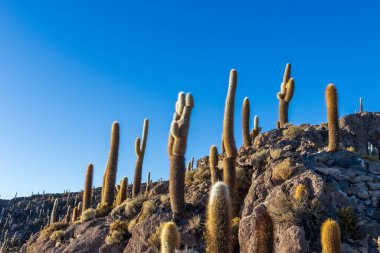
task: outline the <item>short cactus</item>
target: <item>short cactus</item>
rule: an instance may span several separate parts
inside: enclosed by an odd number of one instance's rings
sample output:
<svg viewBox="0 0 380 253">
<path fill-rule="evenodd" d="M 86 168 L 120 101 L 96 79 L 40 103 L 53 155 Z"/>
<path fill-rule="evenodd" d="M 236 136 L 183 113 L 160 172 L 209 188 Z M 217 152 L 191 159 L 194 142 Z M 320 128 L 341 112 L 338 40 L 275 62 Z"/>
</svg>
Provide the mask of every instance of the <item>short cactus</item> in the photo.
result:
<svg viewBox="0 0 380 253">
<path fill-rule="evenodd" d="M 180 91 L 176 105 L 176 109 L 171 126 L 168 143 L 168 152 L 170 160 L 169 192 L 172 210 L 175 216 L 182 214 L 185 210 L 184 188 L 185 174 L 185 160 L 184 156 L 186 151 L 187 140 L 190 123 L 191 112 L 194 106 L 193 96 L 189 93 L 186 95 Z"/>
<path fill-rule="evenodd" d="M 148 134 L 149 120 L 145 118 L 144 122 L 142 138 L 142 142 L 141 143 L 139 136 L 136 140 L 135 145 L 135 149 L 136 157 L 137 157 L 134 175 L 134 180 L 132 190 L 132 198 L 134 198 L 138 196 L 140 192 L 141 186 L 141 181 L 142 171 L 143 161 L 145 153 L 147 138 Z"/>
<path fill-rule="evenodd" d="M 93 173 L 93 165 L 91 164 L 89 164 L 86 171 L 85 183 L 84 188 L 83 197 L 83 201 L 82 212 L 88 209 L 89 208 L 91 208 L 92 202 L 92 191 Z"/>
<path fill-rule="evenodd" d="M 259 117 L 256 115 L 255 114 L 254 121 L 254 127 L 251 132 L 251 138 L 252 144 L 253 144 L 256 138 L 259 134 L 261 131 L 261 127 L 259 125 Z"/>
<path fill-rule="evenodd" d="M 273 224 L 272 220 L 267 211 L 265 209 L 264 211 L 256 214 L 255 216 L 256 222 L 255 220 L 254 235 L 254 251 L 252 252 L 267 253 L 273 253 L 274 245 Z"/>
<path fill-rule="evenodd" d="M 111 142 L 109 154 L 107 163 L 105 171 L 103 178 L 103 185 L 102 194 L 101 205 L 106 206 L 112 206 L 115 198 L 115 186 L 116 182 L 117 164 L 118 160 L 119 138 L 119 126 L 118 122 L 114 122 L 112 126 L 111 137 Z"/>
<path fill-rule="evenodd" d="M 168 222 L 164 224 L 164 225 L 161 232 L 161 253 L 175 253 L 175 249 L 179 249 L 180 239 L 177 227 L 175 223 L 173 222 Z"/>
<path fill-rule="evenodd" d="M 341 253 L 341 242 L 340 229 L 339 225 L 335 220 L 331 219 L 327 219 L 327 220 L 323 222 L 321 229 L 321 237 L 322 253 Z"/>
<path fill-rule="evenodd" d="M 117 205 L 119 205 L 124 202 L 127 198 L 128 186 L 128 178 L 124 176 L 120 184 L 120 190 L 117 199 Z"/>
<path fill-rule="evenodd" d="M 76 205 L 73 209 L 72 218 L 71 216 L 72 222 L 76 222 L 74 221 L 78 220 L 79 215 L 78 208 Z"/>
<path fill-rule="evenodd" d="M 51 225 L 57 222 L 57 218 L 58 214 L 57 213 L 58 203 L 58 199 L 55 199 L 51 213 L 50 220 L 50 225 Z"/>
<path fill-rule="evenodd" d="M 230 236 L 231 210 L 231 204 L 229 188 L 224 182 L 218 182 L 213 185 L 210 193 L 210 197 L 207 209 L 206 232 L 206 252 L 214 253 L 215 252 L 221 252 L 232 253 Z"/>
<path fill-rule="evenodd" d="M 328 150 L 329 152 L 333 152 L 338 150 L 340 145 L 340 131 L 339 127 L 338 108 L 338 100 L 337 91 L 334 85 L 333 84 L 329 84 L 326 89 L 325 92 L 327 109 L 328 119 L 328 136 L 329 134 Z"/>
<path fill-rule="evenodd" d="M 214 144 L 210 149 L 209 164 L 210 168 L 211 180 L 212 184 L 214 184 L 219 181 L 221 180 L 221 175 L 220 170 L 218 167 L 218 151 L 216 146 Z"/>
<path fill-rule="evenodd" d="M 250 115 L 250 105 L 249 98 L 247 97 L 245 97 L 243 102 L 242 115 L 242 131 L 243 141 L 244 147 L 250 147 L 252 144 L 251 138 L 249 130 L 250 126 L 249 127 Z"/>
<path fill-rule="evenodd" d="M 65 222 L 68 223 L 70 222 L 71 212 L 71 205 L 69 205 L 67 209 L 67 211 L 65 217 Z"/>
<path fill-rule="evenodd" d="M 235 96 L 237 84 L 237 73 L 234 69 L 230 71 L 230 75 L 228 92 L 225 104 L 224 118 L 223 129 L 223 142 L 224 146 L 227 156 L 223 161 L 223 175 L 224 181 L 229 187 L 231 195 L 234 193 L 235 189 L 236 177 L 235 164 L 235 160 L 237 156 L 237 151 L 234 136 L 234 112 Z"/>
<path fill-rule="evenodd" d="M 146 184 L 145 194 L 148 195 L 149 193 L 149 191 L 151 187 L 151 178 L 150 180 L 151 176 L 151 174 L 152 173 L 148 172 L 148 176 Z"/>
<path fill-rule="evenodd" d="M 293 96 L 294 92 L 294 80 L 291 76 L 291 65 L 288 63 L 286 66 L 284 73 L 283 80 L 281 84 L 281 88 L 280 92 L 277 93 L 277 97 L 279 100 L 279 123 L 281 128 L 285 127 L 285 124 L 289 123 L 288 118 L 288 112 L 289 104 Z"/>
<path fill-rule="evenodd" d="M 296 188 L 294 193 L 294 197 L 295 201 L 299 203 L 303 202 L 303 199 L 304 201 L 307 195 L 307 189 L 305 185 L 301 184 L 298 184 Z"/>
</svg>

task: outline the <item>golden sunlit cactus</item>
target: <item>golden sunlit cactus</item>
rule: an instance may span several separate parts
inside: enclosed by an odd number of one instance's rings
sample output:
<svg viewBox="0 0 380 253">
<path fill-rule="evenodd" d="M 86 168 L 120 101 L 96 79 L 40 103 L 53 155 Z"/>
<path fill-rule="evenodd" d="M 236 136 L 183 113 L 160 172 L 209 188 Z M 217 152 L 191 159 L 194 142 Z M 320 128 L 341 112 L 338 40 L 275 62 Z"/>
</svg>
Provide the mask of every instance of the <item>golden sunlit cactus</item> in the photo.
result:
<svg viewBox="0 0 380 253">
<path fill-rule="evenodd" d="M 326 89 L 325 92 L 327 109 L 328 121 L 328 128 L 329 138 L 328 147 L 328 151 L 333 152 L 338 150 L 340 145 L 340 131 L 339 127 L 338 108 L 338 100 L 336 87 L 332 84 L 329 84 Z"/>
<path fill-rule="evenodd" d="M 103 184 L 101 204 L 103 206 L 112 206 L 114 202 L 115 198 L 115 186 L 116 182 L 117 164 L 118 160 L 119 138 L 119 126 L 118 122 L 114 122 L 112 126 L 111 137 L 111 142 L 109 154 L 107 163 L 105 171 L 103 178 Z"/>
<path fill-rule="evenodd" d="M 205 243 L 206 245 L 206 252 L 213 253 L 215 252 L 228 253 L 232 252 L 230 239 L 231 233 L 230 229 L 231 217 L 231 204 L 229 188 L 225 183 L 221 182 L 216 182 L 212 187 L 210 194 L 209 202 L 207 208 L 206 233 Z"/>
<path fill-rule="evenodd" d="M 250 105 L 249 98 L 247 97 L 245 97 L 243 102 L 242 115 L 242 131 L 243 141 L 244 147 L 248 147 L 252 145 L 251 138 L 249 130 L 250 112 Z"/>
<path fill-rule="evenodd" d="M 134 180 L 132 190 L 132 198 L 134 198 L 138 196 L 140 192 L 141 186 L 141 180 L 143 163 L 145 152 L 148 133 L 149 121 L 148 119 L 145 119 L 144 122 L 142 138 L 142 143 L 139 137 L 136 140 L 135 145 L 135 149 L 136 157 L 137 157 L 134 175 Z"/>
<path fill-rule="evenodd" d="M 72 222 L 74 222 L 78 219 L 79 215 L 78 208 L 76 205 L 73 209 L 72 218 Z"/>
<path fill-rule="evenodd" d="M 92 192 L 93 174 L 93 165 L 91 164 L 89 164 L 86 171 L 85 183 L 84 186 L 83 199 L 82 212 L 88 209 L 89 208 L 91 208 L 92 202 Z"/>
<path fill-rule="evenodd" d="M 120 190 L 117 199 L 117 205 L 119 205 L 124 202 L 127 198 L 128 184 L 128 178 L 124 176 L 120 184 Z"/>
<path fill-rule="evenodd" d="M 254 127 L 251 132 L 251 138 L 252 144 L 254 143 L 255 139 L 259 134 L 261 131 L 261 127 L 259 125 L 259 119 L 257 115 L 255 115 L 254 120 Z"/>
<path fill-rule="evenodd" d="M 169 191 L 171 206 L 174 216 L 182 214 L 185 210 L 184 188 L 185 174 L 185 157 L 184 157 L 186 150 L 188 134 L 190 123 L 191 112 L 194 106 L 193 96 L 189 92 L 186 96 L 184 92 L 180 92 L 178 96 L 178 100 L 176 104 L 176 110 L 174 114 L 171 126 L 168 143 L 168 152 L 170 160 L 170 168 Z"/>
<path fill-rule="evenodd" d="M 218 167 L 218 151 L 216 146 L 214 144 L 210 149 L 209 164 L 210 168 L 211 180 L 212 184 L 214 184 L 219 181 L 221 180 L 221 175 L 220 171 Z"/>
<path fill-rule="evenodd" d="M 51 225 L 57 222 L 57 218 L 58 214 L 57 213 L 58 203 L 58 199 L 55 199 L 51 213 L 50 220 L 50 225 Z"/>
<path fill-rule="evenodd" d="M 223 129 L 223 145 L 226 152 L 226 157 L 223 161 L 223 177 L 224 181 L 229 187 L 231 195 L 234 193 L 236 180 L 235 161 L 237 155 L 237 151 L 234 136 L 234 112 L 235 96 L 237 84 L 237 72 L 233 68 L 230 72 L 229 84 L 227 96 L 225 104 L 224 118 Z"/>
<path fill-rule="evenodd" d="M 280 92 L 277 93 L 277 97 L 279 100 L 279 121 L 278 119 L 281 128 L 283 128 L 288 121 L 288 113 L 289 103 L 291 100 L 293 96 L 294 92 L 294 80 L 291 76 L 291 65 L 288 63 L 286 66 L 284 73 L 283 80 L 281 84 L 281 88 Z"/>
<path fill-rule="evenodd" d="M 298 184 L 296 188 L 294 194 L 294 198 L 296 202 L 300 203 L 304 201 L 306 199 L 307 195 L 307 189 L 305 185 L 301 184 Z"/>
<path fill-rule="evenodd" d="M 341 244 L 340 229 L 339 225 L 335 220 L 331 219 L 327 219 L 327 220 L 323 222 L 321 229 L 321 237 L 322 253 L 341 253 Z"/>
<path fill-rule="evenodd" d="M 180 240 L 178 230 L 176 224 L 173 222 L 169 222 L 165 223 L 162 229 L 161 236 L 161 253 L 175 253 L 175 249 L 179 249 Z"/>
</svg>

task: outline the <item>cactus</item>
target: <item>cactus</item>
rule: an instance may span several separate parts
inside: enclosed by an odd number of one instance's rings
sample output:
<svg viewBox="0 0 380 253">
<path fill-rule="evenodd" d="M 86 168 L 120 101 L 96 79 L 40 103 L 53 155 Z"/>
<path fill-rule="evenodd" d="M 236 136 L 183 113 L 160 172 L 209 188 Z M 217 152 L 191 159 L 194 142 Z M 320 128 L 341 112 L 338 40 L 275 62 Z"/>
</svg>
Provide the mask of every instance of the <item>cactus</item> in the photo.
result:
<svg viewBox="0 0 380 253">
<path fill-rule="evenodd" d="M 70 222 L 71 206 L 70 204 L 67 209 L 67 211 L 65 217 L 65 222 L 68 223 Z"/>
<path fill-rule="evenodd" d="M 187 171 L 190 172 L 192 171 L 191 162 L 192 161 L 189 161 L 187 167 Z"/>
<path fill-rule="evenodd" d="M 180 243 L 179 235 L 177 227 L 175 223 L 173 222 L 168 222 L 166 223 L 165 223 L 162 229 L 161 236 L 161 253 L 175 253 L 175 248 L 179 249 Z"/>
<path fill-rule="evenodd" d="M 251 132 L 251 140 L 253 145 L 255 139 L 259 134 L 261 131 L 261 127 L 259 127 L 259 119 L 257 115 L 255 115 L 254 120 L 254 127 Z"/>
<path fill-rule="evenodd" d="M 229 187 L 231 195 L 234 193 L 236 180 L 235 161 L 237 153 L 234 136 L 234 110 L 235 96 L 237 84 L 237 74 L 236 70 L 232 69 L 230 73 L 229 85 L 228 92 L 225 104 L 224 120 L 223 127 L 223 141 L 224 147 L 226 151 L 227 156 L 223 161 L 223 171 L 224 181 Z"/>
<path fill-rule="evenodd" d="M 288 113 L 289 103 L 293 96 L 294 92 L 294 80 L 291 76 L 291 65 L 288 63 L 286 66 L 284 73 L 283 80 L 281 84 L 281 88 L 280 92 L 277 93 L 277 97 L 279 100 L 279 123 L 281 128 L 285 127 L 285 124 L 288 123 Z"/>
<path fill-rule="evenodd" d="M 89 208 L 91 208 L 92 202 L 92 191 L 93 173 L 93 165 L 91 164 L 89 164 L 86 171 L 85 183 L 84 187 L 83 198 L 82 202 L 83 200 L 82 212 L 88 209 Z"/>
<path fill-rule="evenodd" d="M 117 199 L 117 205 L 119 205 L 124 202 L 127 198 L 128 184 L 128 178 L 124 176 L 120 184 L 120 190 Z"/>
<path fill-rule="evenodd" d="M 327 219 L 327 220 L 323 222 L 321 229 L 321 237 L 322 253 L 341 253 L 341 245 L 340 228 L 338 224 L 335 220 L 331 219 Z"/>
<path fill-rule="evenodd" d="M 360 113 L 363 113 L 363 104 L 361 96 L 359 100 L 360 106 Z"/>
<path fill-rule="evenodd" d="M 112 126 L 111 137 L 111 142 L 109 154 L 107 163 L 105 171 L 103 178 L 103 185 L 102 194 L 101 205 L 106 206 L 112 206 L 115 198 L 115 186 L 116 182 L 117 164 L 118 160 L 119 138 L 119 126 L 118 122 L 114 122 Z"/>
<path fill-rule="evenodd" d="M 78 208 L 76 205 L 73 209 L 72 218 L 72 222 L 74 222 L 78 219 L 79 215 Z"/>
<path fill-rule="evenodd" d="M 306 198 L 307 190 L 305 186 L 306 185 L 300 184 L 296 187 L 294 194 L 294 198 L 296 202 L 300 203 Z"/>
<path fill-rule="evenodd" d="M 328 151 L 331 152 L 337 151 L 339 149 L 340 141 L 340 131 L 339 127 L 338 108 L 338 102 L 337 91 L 334 85 L 330 83 L 327 87 L 325 91 L 327 109 L 328 119 L 328 132 L 329 138 L 328 147 Z"/>
<path fill-rule="evenodd" d="M 137 157 L 134 175 L 134 180 L 132 190 L 132 198 L 134 198 L 138 196 L 140 192 L 141 186 L 141 181 L 142 169 L 145 152 L 148 133 L 149 124 L 149 120 L 145 118 L 143 127 L 142 142 L 139 137 L 136 140 L 135 145 L 135 149 L 136 157 Z"/>
<path fill-rule="evenodd" d="M 150 176 L 151 178 L 151 174 L 152 173 L 148 172 L 148 177 L 147 179 L 145 192 L 146 196 L 148 196 L 151 185 L 151 181 Z"/>
<path fill-rule="evenodd" d="M 206 242 L 206 252 L 214 253 L 215 252 L 220 252 L 231 253 L 230 234 L 231 210 L 231 203 L 229 189 L 225 183 L 221 182 L 217 182 L 217 183 L 213 185 L 211 190 L 209 202 L 207 208 L 206 233 L 205 244 Z"/>
<path fill-rule="evenodd" d="M 210 149 L 209 166 L 210 166 L 211 180 L 212 184 L 214 184 L 219 181 L 221 180 L 221 175 L 220 171 L 218 167 L 218 151 L 216 146 L 214 144 Z"/>
<path fill-rule="evenodd" d="M 184 189 L 185 171 L 185 160 L 184 156 L 186 151 L 187 140 L 190 121 L 191 112 L 194 106 L 193 96 L 190 93 L 186 95 L 180 91 L 176 105 L 176 111 L 174 114 L 169 136 L 168 145 L 168 152 L 170 160 L 170 169 L 169 192 L 172 210 L 175 216 L 183 213 L 185 209 Z"/>
<path fill-rule="evenodd" d="M 250 105 L 249 98 L 247 97 L 245 97 L 243 102 L 242 115 L 242 131 L 243 141 L 244 147 L 248 147 L 252 145 L 251 138 L 249 130 L 250 112 Z"/>
<path fill-rule="evenodd" d="M 258 209 L 254 215 L 255 222 L 254 231 L 254 247 L 253 252 L 266 253 L 273 253 L 274 249 L 274 243 L 273 224 L 272 220 L 264 206 L 261 207 L 264 208 L 260 210 Z"/>
<path fill-rule="evenodd" d="M 51 212 L 50 221 L 50 225 L 51 225 L 57 222 L 57 213 L 58 203 L 58 199 L 55 199 L 53 207 Z"/>
</svg>

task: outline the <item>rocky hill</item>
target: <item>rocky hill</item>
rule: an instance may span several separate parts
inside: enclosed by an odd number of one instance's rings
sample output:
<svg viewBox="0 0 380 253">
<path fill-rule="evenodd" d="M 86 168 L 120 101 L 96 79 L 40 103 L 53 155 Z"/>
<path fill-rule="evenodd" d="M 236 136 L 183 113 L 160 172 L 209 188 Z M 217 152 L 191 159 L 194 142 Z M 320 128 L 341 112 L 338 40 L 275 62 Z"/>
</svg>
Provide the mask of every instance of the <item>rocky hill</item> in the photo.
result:
<svg viewBox="0 0 380 253">
<path fill-rule="evenodd" d="M 340 226 L 342 245 L 342 252 L 373 253 L 378 252 L 378 239 L 380 235 L 380 164 L 377 158 L 368 155 L 368 142 L 379 150 L 380 146 L 380 113 L 360 113 L 346 116 L 340 120 L 341 138 L 341 150 L 334 152 L 327 152 L 328 134 L 325 124 L 315 126 L 306 124 L 298 126 L 288 125 L 282 128 L 263 133 L 257 136 L 252 146 L 240 148 L 236 162 L 236 191 L 232 197 L 233 217 L 231 224 L 231 244 L 235 252 L 259 252 L 262 245 L 277 253 L 321 252 L 320 233 L 322 222 L 328 218 L 336 220 Z M 0 229 L 4 230 L 4 220 L 8 219 L 8 245 L 12 245 L 11 239 L 15 232 L 20 230 L 17 241 L 21 242 L 34 233 L 22 247 L 20 252 L 36 253 L 45 252 L 159 252 L 162 225 L 168 221 L 174 220 L 178 227 L 180 238 L 180 252 L 205 252 L 205 231 L 206 211 L 211 187 L 209 161 L 207 156 L 198 160 L 194 169 L 186 172 L 186 184 L 185 191 L 186 209 L 183 215 L 176 217 L 172 213 L 168 192 L 169 182 L 154 182 L 146 192 L 133 199 L 129 198 L 120 205 L 113 207 L 112 211 L 97 209 L 88 209 L 78 220 L 66 222 L 64 217 L 68 205 L 74 206 L 75 197 L 71 194 L 69 200 L 63 195 L 33 196 L 29 198 L 13 200 L 7 203 L 1 203 L 6 209 L 3 214 Z M 47 224 L 46 210 L 50 210 L 53 204 L 52 199 L 60 198 L 59 214 L 61 221 L 37 231 Z M 100 188 L 92 205 L 95 208 L 100 200 Z M 219 157 L 219 169 L 225 156 L 223 152 Z M 12 247 L 7 245 L 5 252 L 12 252 Z M 270 231 L 263 235 L 261 231 Z"/>
</svg>

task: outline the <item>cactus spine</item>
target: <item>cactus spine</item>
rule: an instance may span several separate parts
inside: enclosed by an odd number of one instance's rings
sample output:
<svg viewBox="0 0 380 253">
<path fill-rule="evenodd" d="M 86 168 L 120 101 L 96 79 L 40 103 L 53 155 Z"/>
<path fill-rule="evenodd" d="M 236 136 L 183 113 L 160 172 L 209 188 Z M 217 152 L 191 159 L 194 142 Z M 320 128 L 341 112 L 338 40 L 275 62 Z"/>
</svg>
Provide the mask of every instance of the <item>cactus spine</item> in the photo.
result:
<svg viewBox="0 0 380 253">
<path fill-rule="evenodd" d="M 137 157 L 134 175 L 134 180 L 132 190 L 132 198 L 134 198 L 138 196 L 140 192 L 141 186 L 141 181 L 142 169 L 145 152 L 148 133 L 149 121 L 148 119 L 145 119 L 143 128 L 142 141 L 141 141 L 139 137 L 136 140 L 135 145 L 135 149 L 136 157 Z"/>
<path fill-rule="evenodd" d="M 207 208 L 206 233 L 206 251 L 212 253 L 216 252 L 225 253 L 231 253 L 230 234 L 231 208 L 231 203 L 229 189 L 225 183 L 221 182 L 217 182 L 217 183 L 213 185 L 211 190 L 209 202 Z"/>
<path fill-rule="evenodd" d="M 327 219 L 327 220 L 323 222 L 321 229 L 321 237 L 322 253 L 341 253 L 341 245 L 340 228 L 338 224 L 335 220 L 331 219 Z"/>
<path fill-rule="evenodd" d="M 236 70 L 232 69 L 230 73 L 229 85 L 228 92 L 225 104 L 224 120 L 223 127 L 223 142 L 225 150 L 227 155 L 223 162 L 223 169 L 224 181 L 229 187 L 232 196 L 233 192 L 234 194 L 236 177 L 235 165 L 235 161 L 237 153 L 234 136 L 234 112 L 235 96 L 237 84 L 237 74 Z"/>
<path fill-rule="evenodd" d="M 105 171 L 103 178 L 103 185 L 102 194 L 101 205 L 106 206 L 112 206 L 115 198 L 115 188 L 117 168 L 118 155 L 119 143 L 119 126 L 118 122 L 114 122 L 112 126 L 111 137 L 111 142 L 109 154 L 107 163 Z"/>
<path fill-rule="evenodd" d="M 221 175 L 220 171 L 218 167 L 218 151 L 216 146 L 214 144 L 210 149 L 209 166 L 210 166 L 211 180 L 212 184 L 214 184 L 219 181 L 221 180 Z"/>
<path fill-rule="evenodd" d="M 88 209 L 89 208 L 91 208 L 92 202 L 92 191 L 93 173 L 93 165 L 91 164 L 89 164 L 86 171 L 85 183 L 84 188 L 83 197 L 83 201 L 82 212 Z"/>
<path fill-rule="evenodd" d="M 184 189 L 185 171 L 185 160 L 184 156 L 186 151 L 187 140 L 190 121 L 191 112 L 194 106 L 193 96 L 189 93 L 186 95 L 181 91 L 178 96 L 178 100 L 176 104 L 176 111 L 174 114 L 168 141 L 168 152 L 170 160 L 170 169 L 169 192 L 172 210 L 175 216 L 183 213 L 185 209 Z"/>
<path fill-rule="evenodd" d="M 255 115 L 254 120 L 254 127 L 251 132 L 251 136 L 252 144 L 253 144 L 256 137 L 258 136 L 261 131 L 261 127 L 259 127 L 259 119 L 257 115 Z"/>
<path fill-rule="evenodd" d="M 117 199 L 117 205 L 119 205 L 124 202 L 127 198 L 128 184 L 128 178 L 124 176 L 120 184 L 120 190 Z"/>
<path fill-rule="evenodd" d="M 50 225 L 55 224 L 53 223 L 57 222 L 57 213 L 58 203 L 58 199 L 55 199 L 51 213 L 50 220 Z"/>
<path fill-rule="evenodd" d="M 279 100 L 279 123 L 281 128 L 285 127 L 285 124 L 288 123 L 288 113 L 289 103 L 291 100 L 293 96 L 294 92 L 294 80 L 291 76 L 291 65 L 288 63 L 286 66 L 284 73 L 283 80 L 281 84 L 281 88 L 280 92 L 277 93 L 277 97 Z"/>
<path fill-rule="evenodd" d="M 178 230 L 176 224 L 173 222 L 169 222 L 165 223 L 162 229 L 161 236 L 161 253 L 175 253 L 175 249 L 177 248 L 178 249 L 180 245 L 179 236 Z"/>
<path fill-rule="evenodd" d="M 336 87 L 332 84 L 330 83 L 327 87 L 325 91 L 327 109 L 328 119 L 328 128 L 329 138 L 328 147 L 328 151 L 333 152 L 338 150 L 339 149 L 340 141 L 340 131 L 339 127 L 338 110 L 338 100 Z"/>
<path fill-rule="evenodd" d="M 252 145 L 249 129 L 250 113 L 250 105 L 249 98 L 247 97 L 245 97 L 243 102 L 242 115 L 242 131 L 244 147 L 248 147 Z"/>
</svg>

